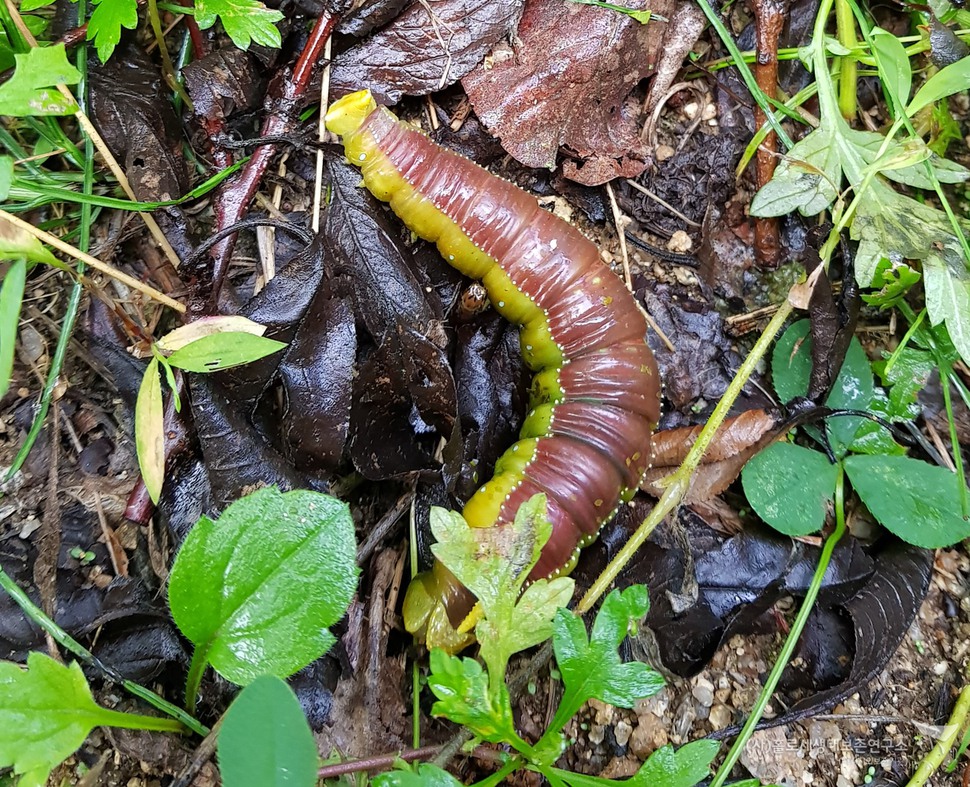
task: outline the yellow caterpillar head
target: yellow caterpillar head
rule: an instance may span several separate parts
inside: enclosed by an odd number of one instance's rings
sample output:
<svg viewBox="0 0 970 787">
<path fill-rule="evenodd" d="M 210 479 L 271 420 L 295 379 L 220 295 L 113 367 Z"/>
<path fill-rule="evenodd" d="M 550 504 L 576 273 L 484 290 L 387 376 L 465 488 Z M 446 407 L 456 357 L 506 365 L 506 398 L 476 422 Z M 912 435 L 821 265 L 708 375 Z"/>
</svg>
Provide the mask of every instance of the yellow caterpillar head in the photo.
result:
<svg viewBox="0 0 970 787">
<path fill-rule="evenodd" d="M 369 90 L 362 90 L 347 95 L 340 99 L 331 106 L 325 117 L 325 123 L 328 130 L 342 137 L 357 131 L 365 119 L 377 108 L 377 104 Z"/>
</svg>

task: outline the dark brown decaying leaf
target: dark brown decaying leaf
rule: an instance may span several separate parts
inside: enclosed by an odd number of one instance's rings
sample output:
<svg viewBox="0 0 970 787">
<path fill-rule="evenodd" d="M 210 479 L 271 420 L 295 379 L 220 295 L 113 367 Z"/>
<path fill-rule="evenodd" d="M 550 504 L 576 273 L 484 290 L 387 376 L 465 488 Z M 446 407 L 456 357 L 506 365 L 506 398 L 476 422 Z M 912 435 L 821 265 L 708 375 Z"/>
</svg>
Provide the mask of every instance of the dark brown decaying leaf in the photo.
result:
<svg viewBox="0 0 970 787">
<path fill-rule="evenodd" d="M 627 16 L 601 8 L 549 0 L 531 0 L 526 4 L 514 46 L 499 43 L 487 60 L 464 77 L 463 84 L 480 119 L 501 140 L 504 148 L 525 166 L 554 169 L 560 147 L 577 160 L 564 161 L 564 175 L 587 185 L 597 185 L 618 177 L 635 177 L 646 167 L 647 153 L 639 139 L 640 121 L 638 105 L 627 100 L 636 84 L 650 73 L 651 54 L 659 47 L 664 26 L 655 20 L 644 26 Z M 670 1 L 631 2 L 624 5 L 669 15 Z"/>
<path fill-rule="evenodd" d="M 460 327 L 454 369 L 457 391 L 460 428 L 443 450 L 445 461 L 444 473 L 447 489 L 460 501 L 465 501 L 491 475 L 496 459 L 516 440 L 526 405 L 527 377 L 521 357 L 517 330 L 494 312 L 489 312 L 474 322 Z"/>
<path fill-rule="evenodd" d="M 338 32 L 361 37 L 391 21 L 411 0 L 354 0 L 349 9 L 340 15 L 341 20 L 337 28 Z"/>
<path fill-rule="evenodd" d="M 837 607 L 851 618 L 854 652 L 848 675 L 837 684 L 794 703 L 786 712 L 771 720 L 762 722 L 761 727 L 786 725 L 811 716 L 831 707 L 863 688 L 880 673 L 895 653 L 913 621 L 928 590 L 933 567 L 933 551 L 918 548 L 888 537 L 874 553 L 875 571 L 869 582 L 851 598 Z M 728 728 L 715 733 L 715 737 L 727 737 L 737 733 L 739 728 Z"/>
<path fill-rule="evenodd" d="M 285 491 L 298 488 L 321 489 L 325 485 L 315 482 L 293 467 L 256 431 L 223 388 L 208 375 L 190 375 L 190 384 L 192 412 L 211 488 L 212 509 L 209 514 L 220 511 L 227 505 L 252 490 L 266 486 L 276 486 Z"/>
<path fill-rule="evenodd" d="M 649 313 L 666 336 L 675 337 L 673 352 L 651 330 L 648 340 L 657 360 L 664 383 L 664 395 L 670 406 L 664 410 L 661 426 L 665 428 L 696 423 L 724 393 L 742 359 L 734 342 L 725 332 L 724 319 L 712 306 L 709 299 L 698 297 L 696 293 L 686 288 L 657 282 L 638 275 L 634 280 L 635 291 Z M 763 392 L 769 387 L 754 380 L 744 388 L 735 407 L 739 411 L 768 408 L 773 403 Z"/>
<path fill-rule="evenodd" d="M 90 582 L 88 578 L 100 575 L 102 579 L 112 576 L 111 561 L 106 547 L 100 542 L 101 528 L 97 515 L 80 504 L 63 506 L 58 524 L 61 543 L 58 554 L 54 587 L 54 617 L 59 626 L 78 639 L 97 631 L 97 643 L 91 647 L 98 656 L 112 656 L 107 662 L 134 680 L 145 683 L 154 678 L 166 664 L 187 662 L 167 613 L 164 599 L 140 578 L 114 577 L 109 584 Z M 0 659 L 23 661 L 30 650 L 44 650 L 44 633 L 29 622 L 11 596 L 0 592 Z M 31 580 L 31 567 L 37 559 L 37 550 L 32 538 L 22 538 L 12 531 L 6 534 L 0 554 L 0 567 L 35 599 L 36 591 Z M 78 545 L 82 545 L 95 556 L 88 567 L 81 566 L 70 552 Z M 157 626 L 158 632 L 166 631 L 171 648 L 160 648 L 155 634 L 148 635 L 145 629 Z"/>
<path fill-rule="evenodd" d="M 390 24 L 335 58 L 331 78 L 331 91 L 336 96 L 367 87 L 380 99 L 395 104 L 404 95 L 424 95 L 448 86 L 459 80 L 480 62 L 490 46 L 513 31 L 522 9 L 523 0 L 423 0 L 413 3 Z"/>
<path fill-rule="evenodd" d="M 267 328 L 265 336 L 286 343 L 291 341 L 318 289 L 325 273 L 325 260 L 322 245 L 322 239 L 318 237 L 310 246 L 303 250 L 288 264 L 255 296 L 240 311 L 241 315 Z M 282 360 L 283 355 L 273 354 L 253 363 L 217 373 L 214 377 L 232 394 L 238 408 L 245 412 L 251 409 Z"/>
<path fill-rule="evenodd" d="M 391 224 L 381 206 L 359 186 L 359 172 L 350 166 L 331 161 L 326 170 L 333 196 L 322 231 L 326 250 L 336 273 L 347 278 L 353 294 L 356 314 L 377 347 L 362 361 L 355 381 L 349 438 L 351 457 L 364 476 L 374 481 L 436 466 L 426 441 L 415 439 L 436 429 L 442 434 L 451 434 L 457 408 L 455 387 L 445 351 L 446 338 L 439 319 L 444 311 L 433 287 L 424 286 L 414 270 L 412 253 L 400 242 L 398 228 Z"/>
<path fill-rule="evenodd" d="M 764 527 L 747 524 L 745 531 L 727 538 L 715 532 L 689 508 L 684 508 L 675 525 L 663 524 L 621 574 L 617 583 L 621 588 L 635 583 L 646 583 L 650 589 L 651 608 L 647 623 L 654 632 L 664 666 L 679 675 L 688 677 L 703 668 L 720 645 L 733 635 L 763 630 L 766 622 L 761 616 L 783 597 L 804 595 L 816 566 L 820 548 L 790 539 Z M 863 588 L 873 572 L 873 563 L 856 539 L 846 538 L 836 549 L 820 595 L 819 606 L 829 607 L 843 603 Z M 650 507 L 641 503 L 621 512 L 616 523 L 603 530 L 602 545 L 587 549 L 574 575 L 581 586 L 599 573 L 604 561 L 611 558 L 632 528 L 636 527 Z"/>
<path fill-rule="evenodd" d="M 188 180 L 185 159 L 180 150 L 181 134 L 163 82 L 155 65 L 138 47 L 124 46 L 117 51 L 108 63 L 91 69 L 91 110 L 92 120 L 121 164 L 137 198 L 146 201 L 163 201 L 177 198 L 184 193 Z"/>
<path fill-rule="evenodd" d="M 263 92 L 263 81 L 257 68 L 255 58 L 250 53 L 231 47 L 213 52 L 201 59 L 187 64 L 182 70 L 187 90 L 193 102 L 196 115 L 209 118 L 228 118 L 233 112 L 249 110 L 258 106 Z"/>
<path fill-rule="evenodd" d="M 349 299 L 332 297 L 329 288 L 323 288 L 309 310 L 279 366 L 279 372 L 285 394 L 285 408 L 280 429 L 289 455 L 297 466 L 318 469 L 334 470 L 341 459 L 349 427 L 352 385 L 357 351 L 356 328 Z"/>
</svg>

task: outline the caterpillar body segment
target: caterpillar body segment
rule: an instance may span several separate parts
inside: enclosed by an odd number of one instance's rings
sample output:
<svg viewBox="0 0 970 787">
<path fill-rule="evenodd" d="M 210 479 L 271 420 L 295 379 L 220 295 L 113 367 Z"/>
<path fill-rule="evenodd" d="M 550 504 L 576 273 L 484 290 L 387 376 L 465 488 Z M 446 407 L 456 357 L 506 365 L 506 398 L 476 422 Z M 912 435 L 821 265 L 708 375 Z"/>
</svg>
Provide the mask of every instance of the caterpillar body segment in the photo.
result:
<svg viewBox="0 0 970 787">
<path fill-rule="evenodd" d="M 566 573 L 573 568 L 580 548 L 590 542 L 623 501 L 633 496 L 651 460 L 651 436 L 659 416 L 660 383 L 655 361 L 645 341 L 647 319 L 630 292 L 600 259 L 596 246 L 570 225 L 540 208 L 534 197 L 458 155 L 444 149 L 376 103 L 366 90 L 338 100 L 325 117 L 328 129 L 342 136 L 347 158 L 361 169 L 365 186 L 392 209 L 415 234 L 434 243 L 451 266 L 483 283 L 493 308 L 521 327 L 520 342 L 524 359 L 534 374 L 530 411 L 519 440 L 498 459 L 494 476 L 467 502 L 463 514 L 472 527 L 500 526 L 512 521 L 520 505 L 535 494 L 544 492 L 553 533 L 529 579 Z M 471 641 L 474 598 L 440 563 L 413 581 L 407 593 L 404 612 L 407 628 L 433 645 L 455 651 Z"/>
</svg>

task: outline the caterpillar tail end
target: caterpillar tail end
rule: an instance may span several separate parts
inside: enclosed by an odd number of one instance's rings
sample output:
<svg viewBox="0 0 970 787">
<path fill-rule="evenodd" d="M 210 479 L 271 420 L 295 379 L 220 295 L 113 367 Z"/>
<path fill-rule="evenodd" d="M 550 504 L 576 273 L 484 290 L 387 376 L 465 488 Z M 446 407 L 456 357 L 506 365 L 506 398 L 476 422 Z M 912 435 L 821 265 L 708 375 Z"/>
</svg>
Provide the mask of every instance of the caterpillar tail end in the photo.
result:
<svg viewBox="0 0 970 787">
<path fill-rule="evenodd" d="M 362 90 L 347 95 L 332 104 L 325 117 L 326 128 L 331 132 L 342 137 L 355 132 L 359 129 L 363 122 L 377 107 L 376 101 L 369 90 Z"/>
<path fill-rule="evenodd" d="M 458 598 L 463 603 L 470 594 L 437 562 L 432 570 L 420 574 L 412 580 L 407 590 L 403 606 L 403 616 L 406 629 L 430 648 L 440 648 L 453 655 L 474 643 L 475 637 L 471 632 L 481 615 L 479 604 L 473 603 L 471 610 L 461 616 L 457 625 L 453 624 L 449 612 L 449 601 Z"/>
</svg>

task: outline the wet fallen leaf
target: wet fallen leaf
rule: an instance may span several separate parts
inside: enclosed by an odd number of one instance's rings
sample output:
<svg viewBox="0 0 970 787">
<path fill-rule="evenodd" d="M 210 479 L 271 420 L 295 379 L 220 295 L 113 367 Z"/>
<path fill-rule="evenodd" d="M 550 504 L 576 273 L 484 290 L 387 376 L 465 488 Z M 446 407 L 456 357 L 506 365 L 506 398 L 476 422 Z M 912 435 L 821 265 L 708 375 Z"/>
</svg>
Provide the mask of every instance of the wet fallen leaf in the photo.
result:
<svg viewBox="0 0 970 787">
<path fill-rule="evenodd" d="M 404 95 L 423 95 L 445 88 L 460 79 L 479 63 L 491 45 L 514 31 L 524 0 L 427 0 L 413 3 L 400 16 L 365 40 L 335 57 L 331 78 L 331 88 L 336 96 L 367 87 L 377 96 L 394 104 Z"/>
<path fill-rule="evenodd" d="M 504 148 L 522 163 L 535 168 L 555 168 L 560 147 L 572 157 L 563 163 L 565 176 L 588 185 L 597 185 L 617 177 L 634 177 L 646 167 L 647 153 L 639 138 L 638 106 L 627 101 L 636 84 L 650 73 L 649 54 L 659 46 L 663 28 L 654 22 L 644 26 L 625 15 L 601 8 L 564 3 L 559 0 L 530 0 L 526 5 L 513 46 L 501 44 L 494 48 L 488 60 L 465 76 L 462 83 L 480 120 L 501 140 Z M 666 14 L 668 3 L 631 2 L 630 6 Z"/>
</svg>

